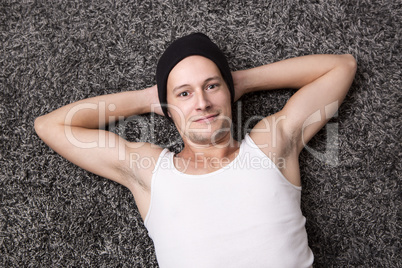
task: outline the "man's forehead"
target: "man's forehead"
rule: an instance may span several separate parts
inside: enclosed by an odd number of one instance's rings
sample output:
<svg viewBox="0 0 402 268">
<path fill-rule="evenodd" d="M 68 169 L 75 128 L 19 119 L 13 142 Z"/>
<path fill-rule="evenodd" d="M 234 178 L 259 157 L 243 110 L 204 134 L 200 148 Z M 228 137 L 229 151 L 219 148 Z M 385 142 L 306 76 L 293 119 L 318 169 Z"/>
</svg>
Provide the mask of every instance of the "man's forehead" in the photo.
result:
<svg viewBox="0 0 402 268">
<path fill-rule="evenodd" d="M 204 82 L 208 80 L 218 79 L 222 79 L 221 73 L 218 67 L 214 62 L 209 59 L 202 56 L 191 56 L 187 57 L 179 62 L 171 71 L 168 77 L 168 86 L 175 88 L 183 84 L 191 85 L 193 83 L 199 83 Z"/>
</svg>

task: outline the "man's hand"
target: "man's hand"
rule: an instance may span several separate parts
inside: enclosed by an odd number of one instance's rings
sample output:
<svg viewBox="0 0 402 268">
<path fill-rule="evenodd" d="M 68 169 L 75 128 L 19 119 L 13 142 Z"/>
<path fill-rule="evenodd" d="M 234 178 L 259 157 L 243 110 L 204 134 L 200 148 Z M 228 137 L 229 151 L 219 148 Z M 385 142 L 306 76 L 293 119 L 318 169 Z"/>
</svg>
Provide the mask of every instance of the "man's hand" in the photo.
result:
<svg viewBox="0 0 402 268">
<path fill-rule="evenodd" d="M 161 108 L 161 107 L 158 95 L 157 85 L 155 85 L 147 89 L 149 91 L 150 101 L 149 99 L 150 107 L 150 112 L 158 114 L 164 116 L 164 114 Z"/>
<path fill-rule="evenodd" d="M 232 76 L 234 85 L 235 95 L 234 101 L 236 101 L 240 99 L 243 95 L 247 93 L 247 88 L 245 85 L 245 79 L 247 79 L 247 70 L 244 70 L 240 71 L 236 71 L 232 72 Z"/>
</svg>

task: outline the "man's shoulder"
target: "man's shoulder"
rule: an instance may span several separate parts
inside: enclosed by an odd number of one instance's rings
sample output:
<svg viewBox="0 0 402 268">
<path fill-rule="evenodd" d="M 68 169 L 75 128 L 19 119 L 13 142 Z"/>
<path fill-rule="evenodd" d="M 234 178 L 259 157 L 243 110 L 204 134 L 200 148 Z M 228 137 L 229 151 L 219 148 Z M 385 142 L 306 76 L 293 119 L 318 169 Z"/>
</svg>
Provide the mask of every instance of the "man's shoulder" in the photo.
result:
<svg viewBox="0 0 402 268">
<path fill-rule="evenodd" d="M 259 148 L 265 152 L 269 152 L 279 154 L 285 156 L 289 150 L 289 146 L 291 146 L 291 140 L 290 138 L 291 134 L 286 132 L 285 124 L 286 118 L 281 112 L 277 113 L 264 118 L 256 124 L 250 133 L 250 137 Z"/>
<path fill-rule="evenodd" d="M 269 157 L 288 180 L 295 185 L 300 186 L 300 174 L 298 160 L 299 155 L 295 141 L 293 138 L 293 134 L 288 132 L 285 124 L 286 116 L 279 112 L 267 117 L 260 121 L 252 130 L 249 135 L 255 144 L 265 155 Z"/>
</svg>

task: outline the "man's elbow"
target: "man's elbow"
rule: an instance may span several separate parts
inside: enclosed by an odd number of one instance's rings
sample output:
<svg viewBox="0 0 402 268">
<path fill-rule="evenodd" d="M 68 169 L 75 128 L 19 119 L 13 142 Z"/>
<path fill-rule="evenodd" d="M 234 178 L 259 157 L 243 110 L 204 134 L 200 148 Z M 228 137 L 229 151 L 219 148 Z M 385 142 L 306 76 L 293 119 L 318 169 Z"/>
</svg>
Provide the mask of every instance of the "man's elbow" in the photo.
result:
<svg viewBox="0 0 402 268">
<path fill-rule="evenodd" d="M 34 126 L 35 132 L 39 135 L 37 136 L 41 136 L 38 134 L 41 133 L 43 128 L 43 120 L 42 116 L 38 117 L 37 117 L 34 122 Z"/>
<path fill-rule="evenodd" d="M 351 73 L 355 74 L 357 69 L 357 64 L 356 60 L 353 55 L 349 54 L 345 54 L 341 56 L 343 57 L 343 63 L 345 67 L 349 69 Z"/>
<path fill-rule="evenodd" d="M 43 139 L 43 138 L 46 134 L 46 132 L 49 128 L 46 123 L 47 120 L 46 120 L 45 116 L 39 116 L 41 117 L 37 117 L 34 122 L 34 127 L 35 131 L 40 138 Z"/>
</svg>

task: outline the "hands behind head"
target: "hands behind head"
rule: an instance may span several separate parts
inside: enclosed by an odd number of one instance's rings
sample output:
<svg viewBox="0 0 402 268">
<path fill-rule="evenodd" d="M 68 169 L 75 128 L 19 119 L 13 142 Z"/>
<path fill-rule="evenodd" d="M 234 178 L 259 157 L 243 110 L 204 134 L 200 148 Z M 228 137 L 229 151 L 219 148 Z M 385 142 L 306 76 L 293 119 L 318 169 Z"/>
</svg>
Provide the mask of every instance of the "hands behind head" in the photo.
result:
<svg viewBox="0 0 402 268">
<path fill-rule="evenodd" d="M 151 112 L 164 116 L 164 114 L 161 108 L 159 99 L 158 94 L 157 85 L 155 85 L 147 89 L 148 90 L 150 91 L 150 108 Z"/>
</svg>

